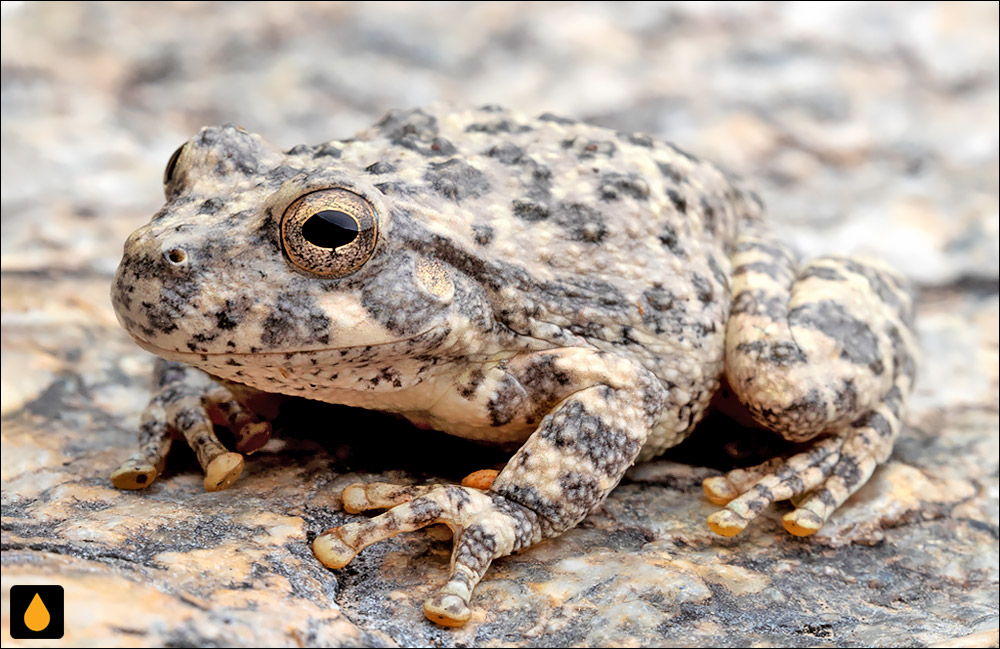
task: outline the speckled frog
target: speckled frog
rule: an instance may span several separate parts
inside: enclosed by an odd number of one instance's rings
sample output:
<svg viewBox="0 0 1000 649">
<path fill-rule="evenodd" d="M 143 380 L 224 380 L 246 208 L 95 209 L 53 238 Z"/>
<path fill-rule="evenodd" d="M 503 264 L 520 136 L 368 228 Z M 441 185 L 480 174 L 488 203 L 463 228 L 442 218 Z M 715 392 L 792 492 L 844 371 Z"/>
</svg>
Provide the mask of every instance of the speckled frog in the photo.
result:
<svg viewBox="0 0 1000 649">
<path fill-rule="evenodd" d="M 516 444 L 518 449 L 500 473 L 462 485 L 351 484 L 341 495 L 347 512 L 386 508 L 388 512 L 323 532 L 314 542 L 315 555 L 330 568 L 343 567 L 365 546 L 399 533 L 442 522 L 455 533 L 450 578 L 423 606 L 430 620 L 456 626 L 468 621 L 473 590 L 492 561 L 571 528 L 603 502 L 628 467 L 683 441 L 701 418 L 724 379 L 757 422 L 793 441 L 813 441 L 797 454 L 705 480 L 708 499 L 725 507 L 707 519 L 715 533 L 734 536 L 774 500 L 797 498 L 797 507 L 783 518 L 789 533 L 812 534 L 890 453 L 915 373 L 911 299 L 897 274 L 874 264 L 830 256 L 801 265 L 764 227 L 762 201 L 736 179 L 676 147 L 642 135 L 619 133 L 548 114 L 532 119 L 493 107 L 464 111 L 439 109 L 396 111 L 351 139 L 279 151 L 237 126 L 206 128 L 176 151 L 165 171 L 166 206 L 129 238 L 111 292 L 118 319 L 140 346 L 163 358 L 156 370 L 157 389 L 141 421 L 140 450 L 111 475 L 118 488 L 148 487 L 161 469 L 172 438 L 183 436 L 199 456 L 208 490 L 227 487 L 241 474 L 244 455 L 267 441 L 271 425 L 248 405 L 256 390 L 399 413 L 419 425 L 478 440 Z M 228 425 L 235 433 L 236 451 L 221 446 L 212 423 Z"/>
</svg>

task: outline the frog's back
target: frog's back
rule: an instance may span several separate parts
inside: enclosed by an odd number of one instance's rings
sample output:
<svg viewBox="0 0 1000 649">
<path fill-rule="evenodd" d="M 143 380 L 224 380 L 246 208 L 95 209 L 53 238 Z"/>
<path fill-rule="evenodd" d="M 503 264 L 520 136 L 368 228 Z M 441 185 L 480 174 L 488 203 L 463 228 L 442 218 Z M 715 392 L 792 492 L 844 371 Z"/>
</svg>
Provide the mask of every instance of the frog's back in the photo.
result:
<svg viewBox="0 0 1000 649">
<path fill-rule="evenodd" d="M 591 346 L 633 358 L 666 382 L 696 391 L 711 391 L 722 369 L 723 335 L 729 307 L 730 247 L 741 220 L 760 218 L 759 198 L 743 190 L 719 169 L 675 147 L 640 134 L 624 134 L 547 114 L 533 119 L 493 107 L 459 112 L 430 109 L 393 112 L 352 140 L 337 144 L 342 162 L 364 170 L 368 180 L 393 201 L 393 237 L 406 236 L 488 288 L 499 324 L 541 346 Z"/>
</svg>

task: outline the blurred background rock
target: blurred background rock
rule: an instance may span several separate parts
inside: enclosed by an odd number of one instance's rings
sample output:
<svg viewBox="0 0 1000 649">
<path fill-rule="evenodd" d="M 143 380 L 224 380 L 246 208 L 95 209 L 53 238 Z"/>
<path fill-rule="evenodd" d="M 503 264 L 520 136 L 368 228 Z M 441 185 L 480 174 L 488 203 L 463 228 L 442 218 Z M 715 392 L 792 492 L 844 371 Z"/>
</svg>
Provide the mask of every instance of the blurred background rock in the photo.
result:
<svg viewBox="0 0 1000 649">
<path fill-rule="evenodd" d="M 2 336 L 4 645 L 8 645 L 8 585 L 60 581 L 67 589 L 68 641 L 107 644 L 316 643 L 741 644 L 922 644 L 986 631 L 968 642 L 996 642 L 998 547 L 998 11 L 996 3 L 849 4 L 795 3 L 6 3 L 2 4 Z M 236 122 L 283 147 L 347 136 L 394 108 L 435 103 L 500 104 L 531 114 L 555 112 L 625 131 L 644 131 L 727 166 L 759 185 L 774 223 L 801 254 L 865 253 L 887 258 L 917 282 L 925 359 L 909 422 L 892 461 L 819 538 L 802 541 L 783 536 L 775 514 L 732 543 L 704 532 L 702 521 L 711 508 L 698 495 L 699 470 L 665 461 L 641 467 L 582 528 L 495 568 L 478 592 L 479 617 L 462 631 L 443 631 L 424 622 L 418 603 L 445 571 L 449 543 L 419 533 L 366 552 L 350 570 L 327 573 L 310 556 L 307 537 L 341 520 L 335 489 L 358 477 L 347 469 L 413 469 L 402 461 L 379 468 L 377 456 L 354 461 L 321 435 L 285 445 L 248 463 L 248 475 L 228 493 L 206 495 L 190 462 L 143 495 L 111 491 L 105 476 L 131 449 L 151 361 L 117 327 L 106 293 L 125 238 L 159 208 L 161 172 L 171 152 L 203 125 Z M 421 479 L 462 472 L 434 462 Z"/>
</svg>

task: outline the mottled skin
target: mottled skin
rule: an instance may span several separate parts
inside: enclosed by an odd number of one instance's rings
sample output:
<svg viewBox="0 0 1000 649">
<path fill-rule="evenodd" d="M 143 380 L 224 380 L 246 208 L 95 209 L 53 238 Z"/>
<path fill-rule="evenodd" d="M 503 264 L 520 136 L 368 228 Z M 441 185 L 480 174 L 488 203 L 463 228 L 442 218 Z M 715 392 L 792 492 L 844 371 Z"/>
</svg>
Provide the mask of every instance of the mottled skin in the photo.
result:
<svg viewBox="0 0 1000 649">
<path fill-rule="evenodd" d="M 168 360 L 158 368 L 158 391 L 143 419 L 141 450 L 112 475 L 117 487 L 140 488 L 155 480 L 173 435 L 183 435 L 198 452 L 209 489 L 224 488 L 240 475 L 242 456 L 225 450 L 212 433 L 211 420 L 234 428 L 241 453 L 257 449 L 271 431 L 247 403 L 253 389 L 400 413 L 420 425 L 475 439 L 521 445 L 500 475 L 457 486 L 352 485 L 343 492 L 345 510 L 390 509 L 386 514 L 326 531 L 315 540 L 315 553 L 328 567 L 342 567 L 363 547 L 400 532 L 444 522 L 456 533 L 450 580 L 424 607 L 429 619 L 451 626 L 467 621 L 472 590 L 493 560 L 570 529 L 599 505 L 630 466 L 682 441 L 701 418 L 724 376 L 756 420 L 792 440 L 817 439 L 805 453 L 705 481 L 707 496 L 726 507 L 708 519 L 716 533 L 734 535 L 774 500 L 804 497 L 784 521 L 792 534 L 812 534 L 890 453 L 914 374 L 911 301 L 898 277 L 884 268 L 847 259 L 823 258 L 802 267 L 764 228 L 761 199 L 712 165 L 648 136 L 619 133 L 548 115 L 533 119 L 489 107 L 461 112 L 436 109 L 394 112 L 352 139 L 280 152 L 236 126 L 202 129 L 169 163 L 165 180 L 166 206 L 127 241 L 111 295 L 120 321 L 142 347 Z M 316 211 L 337 200 L 363 234 L 349 243 L 315 247 Z"/>
</svg>

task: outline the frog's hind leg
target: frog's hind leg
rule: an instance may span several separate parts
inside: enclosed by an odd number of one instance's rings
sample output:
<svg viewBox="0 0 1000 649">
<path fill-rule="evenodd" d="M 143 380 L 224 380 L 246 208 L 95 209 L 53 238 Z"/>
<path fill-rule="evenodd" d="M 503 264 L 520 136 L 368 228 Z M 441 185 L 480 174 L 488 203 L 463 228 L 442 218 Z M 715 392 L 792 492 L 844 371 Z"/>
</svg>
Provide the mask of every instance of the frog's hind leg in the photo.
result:
<svg viewBox="0 0 1000 649">
<path fill-rule="evenodd" d="M 795 510 L 784 517 L 784 527 L 796 536 L 815 533 L 835 509 L 866 482 L 877 465 L 887 460 L 901 425 L 900 417 L 914 377 L 915 339 L 911 328 L 912 302 L 901 280 L 887 269 L 845 258 L 818 258 L 798 271 L 790 253 L 765 235 L 753 234 L 740 239 L 734 261 L 734 300 L 726 338 L 726 373 L 730 385 L 757 421 L 793 441 L 815 440 L 807 451 L 705 481 L 704 489 L 711 502 L 727 505 L 707 521 L 714 532 L 731 537 L 775 500 L 802 498 Z"/>
<path fill-rule="evenodd" d="M 496 477 L 482 474 L 469 481 L 483 488 L 456 485 L 402 486 L 381 483 L 349 486 L 342 492 L 345 509 L 352 511 L 389 507 L 387 513 L 322 532 L 313 543 L 314 554 L 328 567 L 341 568 L 366 546 L 395 535 L 443 522 L 452 529 L 455 539 L 448 582 L 424 603 L 426 617 L 439 624 L 458 627 L 470 618 L 472 592 L 493 561 L 568 530 L 602 502 L 637 456 L 669 396 L 658 380 L 646 370 L 622 358 L 586 349 L 566 349 L 527 353 L 486 366 L 473 388 L 461 380 L 437 403 L 448 410 L 465 407 L 464 414 L 501 426 L 508 421 L 529 421 L 536 430 Z"/>
</svg>

